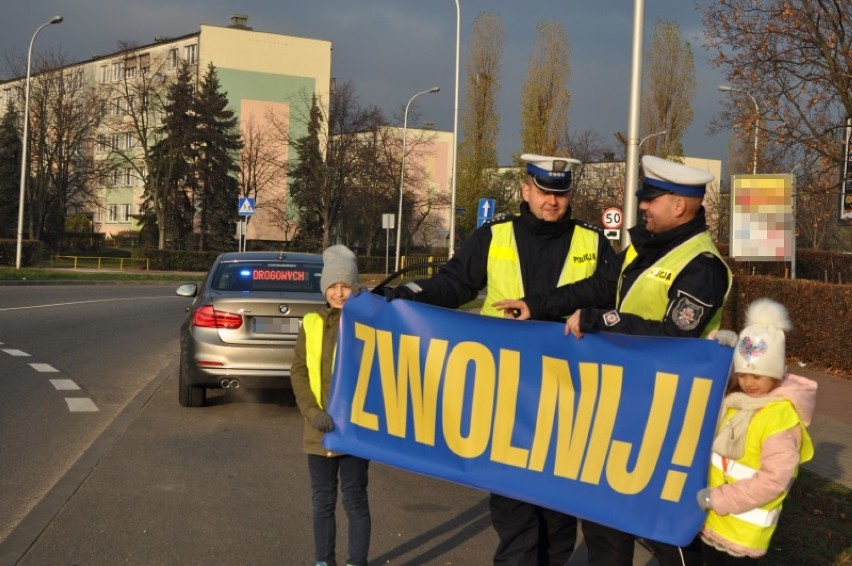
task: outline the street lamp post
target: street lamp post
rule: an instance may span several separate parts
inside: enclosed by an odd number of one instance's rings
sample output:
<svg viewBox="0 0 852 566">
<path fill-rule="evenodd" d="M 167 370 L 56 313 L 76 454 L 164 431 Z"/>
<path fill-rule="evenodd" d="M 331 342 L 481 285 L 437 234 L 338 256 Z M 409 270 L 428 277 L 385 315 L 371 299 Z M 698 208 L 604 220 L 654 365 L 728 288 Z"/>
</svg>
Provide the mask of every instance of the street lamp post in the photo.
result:
<svg viewBox="0 0 852 566">
<path fill-rule="evenodd" d="M 30 80 L 32 51 L 34 42 L 39 32 L 48 25 L 61 23 L 63 20 L 63 16 L 55 16 L 37 28 L 34 33 L 29 44 L 27 60 L 27 70 L 25 84 L 25 103 L 23 117 L 23 131 L 21 165 L 18 220 L 17 233 L 16 256 L 16 269 L 20 269 L 21 264 L 24 206 L 26 177 L 27 171 L 28 127 L 29 90 Z"/>
<path fill-rule="evenodd" d="M 395 259 L 395 271 L 398 271 L 400 267 L 400 256 L 401 234 L 403 225 L 402 220 L 405 169 L 406 147 L 407 123 L 408 112 L 411 104 L 417 97 L 423 94 L 439 92 L 440 88 L 436 86 L 417 93 L 411 97 L 406 105 L 404 113 L 404 122 L 402 142 L 401 167 L 399 195 L 399 203 L 397 221 L 396 250 Z"/>
<path fill-rule="evenodd" d="M 658 136 L 663 136 L 667 134 L 667 130 L 663 130 L 652 134 L 650 134 L 641 139 L 638 145 L 640 149 L 644 142 L 651 138 Z"/>
<path fill-rule="evenodd" d="M 453 145 L 453 155 L 451 175 L 451 197 L 449 230 L 448 253 L 448 258 L 452 258 L 454 254 L 456 214 L 456 172 L 458 140 L 457 141 L 458 119 L 459 76 L 460 42 L 461 17 L 459 0 L 455 0 L 456 12 L 456 33 L 455 56 L 455 83 L 454 106 Z"/>
<path fill-rule="evenodd" d="M 758 104 L 754 96 L 749 91 L 732 87 L 728 85 L 719 85 L 717 90 L 725 92 L 738 92 L 743 93 L 749 96 L 754 104 L 755 110 L 754 138 L 753 159 L 753 174 L 757 175 L 758 144 L 758 124 L 760 112 Z"/>
</svg>

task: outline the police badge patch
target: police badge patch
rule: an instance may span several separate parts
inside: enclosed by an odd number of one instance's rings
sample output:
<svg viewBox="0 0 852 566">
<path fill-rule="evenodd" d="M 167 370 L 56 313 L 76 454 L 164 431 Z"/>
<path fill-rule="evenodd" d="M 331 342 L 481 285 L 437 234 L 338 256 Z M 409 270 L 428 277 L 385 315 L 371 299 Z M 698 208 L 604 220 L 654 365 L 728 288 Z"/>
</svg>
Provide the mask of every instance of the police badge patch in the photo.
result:
<svg viewBox="0 0 852 566">
<path fill-rule="evenodd" d="M 619 314 L 617 310 L 612 310 L 603 314 L 602 316 L 605 326 L 610 327 L 615 325 L 620 322 L 620 318 Z"/>
<path fill-rule="evenodd" d="M 690 331 L 696 329 L 700 323 L 706 307 L 690 296 L 681 296 L 673 307 L 672 318 L 678 328 L 685 331 Z"/>
</svg>

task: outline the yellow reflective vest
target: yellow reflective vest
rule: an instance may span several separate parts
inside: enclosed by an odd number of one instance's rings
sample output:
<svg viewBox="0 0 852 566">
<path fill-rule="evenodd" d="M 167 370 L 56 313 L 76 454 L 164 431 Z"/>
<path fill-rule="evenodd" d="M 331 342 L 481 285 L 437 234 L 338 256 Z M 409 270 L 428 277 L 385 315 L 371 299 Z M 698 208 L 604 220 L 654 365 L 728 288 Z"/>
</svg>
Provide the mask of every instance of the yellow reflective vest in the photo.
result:
<svg viewBox="0 0 852 566">
<path fill-rule="evenodd" d="M 731 288 L 732 276 L 730 271 L 713 243 L 709 233 L 705 231 L 693 237 L 676 247 L 660 258 L 650 267 L 641 274 L 622 298 L 621 285 L 624 277 L 619 277 L 616 308 L 623 312 L 639 316 L 647 320 L 660 321 L 664 319 L 669 301 L 669 291 L 672 284 L 684 267 L 693 259 L 702 253 L 711 253 L 720 259 L 726 267 L 728 278 L 728 294 Z M 723 309 L 719 308 L 704 329 L 702 336 L 706 336 L 712 330 L 719 328 Z M 632 244 L 627 250 L 621 270 L 621 275 L 638 255 Z"/>
<path fill-rule="evenodd" d="M 802 432 L 802 443 L 800 451 L 800 463 L 808 462 L 813 456 L 814 452 L 812 441 L 803 422 L 792 404 L 787 399 L 770 403 L 756 412 L 750 421 L 746 435 L 744 455 L 736 460 L 729 460 L 716 453 L 712 455 L 709 476 L 709 487 L 714 488 L 723 484 L 750 478 L 759 471 L 761 451 L 764 439 L 796 426 L 800 427 Z M 763 506 L 741 513 L 721 516 L 711 510 L 707 514 L 705 529 L 742 547 L 754 549 L 757 555 L 763 555 L 767 550 L 782 508 L 782 503 L 787 494 L 786 489 L 781 495 Z M 730 419 L 737 410 L 729 408 L 721 422 L 720 427 Z"/>
<path fill-rule="evenodd" d="M 307 314 L 303 318 L 302 325 L 305 332 L 306 362 L 308 373 L 310 388 L 315 397 L 320 408 L 323 408 L 322 399 L 321 367 L 324 324 L 322 317 L 318 313 L 312 312 Z"/>
<path fill-rule="evenodd" d="M 488 316 L 503 317 L 503 312 L 491 306 L 495 302 L 507 299 L 518 299 L 524 296 L 522 276 L 513 226 L 513 222 L 502 222 L 490 226 L 492 235 L 487 258 L 487 274 L 488 279 L 486 297 L 480 313 Z M 592 275 L 596 269 L 598 258 L 599 232 L 579 225 L 575 225 L 569 250 L 558 282 L 558 286 L 576 282 Z"/>
</svg>

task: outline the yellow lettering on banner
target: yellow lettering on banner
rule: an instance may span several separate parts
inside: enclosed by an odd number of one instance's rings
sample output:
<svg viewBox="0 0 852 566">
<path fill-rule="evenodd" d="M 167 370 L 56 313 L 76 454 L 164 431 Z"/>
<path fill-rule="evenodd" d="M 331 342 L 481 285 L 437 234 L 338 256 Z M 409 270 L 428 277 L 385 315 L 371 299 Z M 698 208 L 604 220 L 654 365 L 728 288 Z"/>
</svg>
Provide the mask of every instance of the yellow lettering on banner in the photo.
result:
<svg viewBox="0 0 852 566">
<path fill-rule="evenodd" d="M 486 449 L 489 441 L 492 422 L 496 375 L 494 359 L 489 349 L 479 343 L 467 341 L 457 344 L 450 353 L 446 367 L 442 408 L 442 423 L 445 440 L 449 449 L 458 456 L 466 458 L 475 458 L 481 456 Z M 467 375 L 467 367 L 471 362 L 474 366 L 472 395 L 470 404 L 469 435 L 465 436 L 462 427 Z"/>
<path fill-rule="evenodd" d="M 394 357 L 393 336 L 391 332 L 383 330 L 376 330 L 376 338 L 381 388 L 384 404 L 387 433 L 404 439 L 406 430 L 408 381 L 404 378 L 406 373 L 401 366 L 398 379 L 394 365 Z M 402 363 L 401 359 L 403 355 L 402 351 L 410 342 L 404 334 L 400 339 L 400 367 Z"/>
<path fill-rule="evenodd" d="M 512 445 L 512 437 L 514 429 L 520 374 L 520 352 L 500 349 L 498 369 L 499 373 L 491 453 L 491 460 L 497 462 L 521 468 L 526 468 L 529 451 Z"/>
<path fill-rule="evenodd" d="M 673 465 L 687 467 L 692 466 L 701 430 L 712 387 L 712 380 L 705 378 L 694 378 L 683 423 L 672 460 Z M 676 502 L 680 500 L 687 477 L 687 473 L 676 470 L 668 470 L 661 495 L 661 499 Z"/>
<path fill-rule="evenodd" d="M 427 352 L 426 363 L 422 381 L 420 371 L 420 337 L 403 335 L 400 341 L 399 372 L 401 381 L 406 381 L 410 384 L 413 426 L 416 441 L 430 446 L 435 446 L 436 424 L 438 394 L 444 361 L 446 357 L 448 348 L 448 341 L 436 339 L 430 341 Z M 405 398 L 400 401 L 405 403 Z"/>
<path fill-rule="evenodd" d="M 600 483 L 616 420 L 622 389 L 623 367 L 604 364 L 601 368 L 600 387 L 597 411 L 594 415 L 593 427 L 589 443 L 589 449 L 584 462 L 580 481 L 596 485 Z M 593 391 L 598 379 L 598 365 L 591 363 L 579 363 L 583 394 L 581 396 L 581 410 L 585 409 L 594 412 L 595 397 L 585 398 L 585 389 L 591 387 Z"/>
<path fill-rule="evenodd" d="M 353 397 L 350 415 L 350 422 L 364 428 L 376 431 L 378 430 L 378 415 L 367 412 L 365 408 L 369 381 L 376 349 L 375 329 L 359 323 L 355 323 L 355 337 L 364 343 L 357 381 Z"/>
<path fill-rule="evenodd" d="M 670 419 L 678 381 L 678 375 L 657 371 L 650 413 L 633 471 L 628 471 L 628 464 L 632 447 L 631 443 L 613 440 L 606 468 L 608 484 L 617 492 L 628 495 L 637 494 L 647 487 L 658 461 Z"/>
<path fill-rule="evenodd" d="M 599 382 L 596 371 L 587 371 L 597 365 L 590 364 L 580 364 L 587 367 L 580 370 L 580 396 L 575 417 L 574 412 L 574 402 L 575 392 L 571 383 L 567 363 L 565 361 L 565 369 L 568 373 L 566 377 L 559 379 L 560 391 L 557 444 L 560 448 L 556 453 L 554 475 L 574 479 L 578 478 L 589 441 L 591 428 L 593 423 Z M 570 391 L 566 389 L 566 385 L 571 385 Z"/>
</svg>

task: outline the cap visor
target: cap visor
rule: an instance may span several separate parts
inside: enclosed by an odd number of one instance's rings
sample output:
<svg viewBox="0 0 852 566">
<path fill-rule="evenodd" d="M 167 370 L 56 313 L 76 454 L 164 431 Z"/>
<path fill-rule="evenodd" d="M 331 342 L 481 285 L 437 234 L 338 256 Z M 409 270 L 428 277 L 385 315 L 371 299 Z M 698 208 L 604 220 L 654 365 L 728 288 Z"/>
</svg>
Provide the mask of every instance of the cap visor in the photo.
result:
<svg viewBox="0 0 852 566">
<path fill-rule="evenodd" d="M 565 180 L 557 180 L 547 179 L 536 176 L 532 176 L 533 181 L 536 186 L 543 191 L 563 193 L 571 190 L 571 184 L 570 180 L 566 182 Z"/>
<path fill-rule="evenodd" d="M 635 192 L 637 199 L 650 200 L 666 194 L 671 194 L 671 191 L 655 188 L 647 184 L 644 184 Z"/>
</svg>

